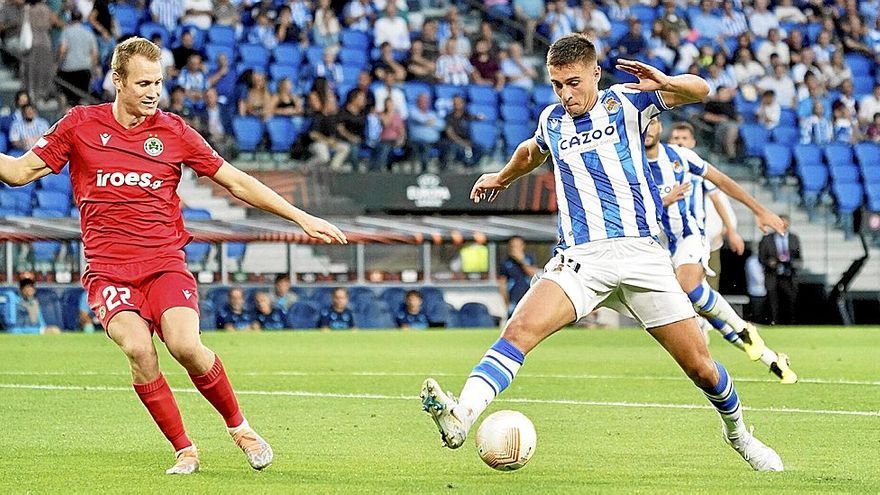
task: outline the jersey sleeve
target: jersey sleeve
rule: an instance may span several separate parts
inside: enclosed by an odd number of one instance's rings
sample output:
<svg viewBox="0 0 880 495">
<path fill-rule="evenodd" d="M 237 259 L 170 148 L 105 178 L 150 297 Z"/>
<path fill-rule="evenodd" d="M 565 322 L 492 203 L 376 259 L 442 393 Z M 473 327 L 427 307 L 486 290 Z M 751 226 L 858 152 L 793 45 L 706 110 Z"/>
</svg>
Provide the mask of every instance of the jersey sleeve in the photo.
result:
<svg viewBox="0 0 880 495">
<path fill-rule="evenodd" d="M 538 126 L 534 134 L 534 138 L 539 150 L 543 153 L 548 153 L 549 149 L 548 140 L 546 134 L 546 127 L 545 123 L 553 109 L 556 105 L 550 105 L 543 110 L 538 120 Z"/>
<path fill-rule="evenodd" d="M 662 112 L 670 109 L 663 100 L 658 91 L 651 91 L 647 92 L 627 88 L 621 84 L 611 86 L 610 90 L 615 93 L 621 98 L 625 98 L 634 107 L 640 119 L 640 123 L 641 127 L 640 132 L 644 132 L 650 120 Z"/>
<path fill-rule="evenodd" d="M 182 137 L 182 141 L 187 149 L 187 157 L 184 163 L 195 171 L 199 177 L 205 176 L 212 177 L 223 164 L 224 160 L 197 131 L 185 123 Z"/>
<path fill-rule="evenodd" d="M 63 117 L 47 130 L 44 134 L 34 145 L 31 150 L 56 174 L 60 172 L 69 160 L 73 147 L 75 134 L 75 130 L 82 119 L 79 107 L 74 107 Z"/>
<path fill-rule="evenodd" d="M 687 148 L 679 147 L 677 151 L 679 152 L 680 156 L 686 160 L 688 167 L 688 171 L 692 174 L 704 177 L 708 171 L 709 164 L 693 151 Z"/>
</svg>

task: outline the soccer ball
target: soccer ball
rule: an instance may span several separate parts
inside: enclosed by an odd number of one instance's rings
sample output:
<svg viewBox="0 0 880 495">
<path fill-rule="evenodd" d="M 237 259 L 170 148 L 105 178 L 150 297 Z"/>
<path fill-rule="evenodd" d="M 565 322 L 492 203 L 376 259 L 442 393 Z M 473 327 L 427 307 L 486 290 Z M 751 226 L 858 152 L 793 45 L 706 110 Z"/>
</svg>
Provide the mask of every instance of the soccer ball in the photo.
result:
<svg viewBox="0 0 880 495">
<path fill-rule="evenodd" d="M 533 423 L 524 415 L 518 411 L 505 410 L 493 413 L 484 420 L 477 431 L 475 438 L 478 452 L 482 460 L 491 468 L 502 471 L 512 471 L 520 469 L 526 465 L 536 450 L 536 433 Z"/>
</svg>

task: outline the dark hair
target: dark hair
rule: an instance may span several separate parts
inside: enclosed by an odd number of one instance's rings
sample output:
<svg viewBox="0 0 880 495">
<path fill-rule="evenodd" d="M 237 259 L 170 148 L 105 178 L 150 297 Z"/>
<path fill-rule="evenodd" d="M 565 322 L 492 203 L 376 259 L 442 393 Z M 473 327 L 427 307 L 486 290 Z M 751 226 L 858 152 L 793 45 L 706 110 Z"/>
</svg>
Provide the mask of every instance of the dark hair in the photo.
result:
<svg viewBox="0 0 880 495">
<path fill-rule="evenodd" d="M 277 283 L 285 280 L 290 281 L 290 278 L 288 274 L 284 273 L 280 273 L 276 275 L 274 282 Z"/>
<path fill-rule="evenodd" d="M 347 295 L 348 293 L 347 289 L 344 287 L 335 287 L 333 290 L 332 295 L 335 295 L 337 292 L 341 291 Z"/>
<path fill-rule="evenodd" d="M 552 44 L 548 52 L 546 65 L 558 67 L 567 66 L 579 63 L 587 65 L 593 64 L 597 62 L 597 56 L 595 46 L 585 35 L 578 33 L 573 33 L 560 38 Z"/>
<path fill-rule="evenodd" d="M 676 122 L 671 128 L 672 131 L 681 130 L 685 130 L 689 132 L 693 136 L 695 136 L 695 131 L 694 127 L 691 123 L 687 122 Z"/>
<path fill-rule="evenodd" d="M 771 96 L 771 97 L 775 96 L 775 94 L 774 90 L 770 89 L 765 91 L 762 94 L 762 98 L 765 97 Z"/>
<path fill-rule="evenodd" d="M 421 293 L 417 290 L 409 290 L 411 291 L 407 291 L 405 295 L 405 299 L 407 299 L 412 296 L 416 296 L 420 299 L 422 299 L 422 297 Z"/>
<path fill-rule="evenodd" d="M 21 278 L 19 282 L 19 290 L 23 290 L 27 287 L 31 287 L 35 286 L 35 282 L 33 279 L 29 278 Z"/>
<path fill-rule="evenodd" d="M 522 236 L 518 235 L 512 235 L 508 240 L 508 242 L 516 240 L 521 240 L 519 241 L 525 242 L 524 238 Z"/>
<path fill-rule="evenodd" d="M 78 8 L 74 8 L 72 12 L 71 13 L 71 22 L 75 23 L 78 22 L 82 21 L 83 17 L 81 12 L 80 12 Z"/>
</svg>

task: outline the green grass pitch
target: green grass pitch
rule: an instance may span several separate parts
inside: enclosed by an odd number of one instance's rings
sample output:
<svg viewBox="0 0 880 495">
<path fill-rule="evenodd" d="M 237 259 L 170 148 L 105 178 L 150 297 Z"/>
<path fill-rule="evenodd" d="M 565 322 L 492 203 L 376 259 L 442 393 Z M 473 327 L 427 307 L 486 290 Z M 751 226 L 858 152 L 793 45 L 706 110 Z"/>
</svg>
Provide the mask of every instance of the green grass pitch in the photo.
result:
<svg viewBox="0 0 880 495">
<path fill-rule="evenodd" d="M 766 328 L 762 333 L 771 347 L 789 354 L 802 382 L 792 386 L 779 385 L 762 365 L 749 362 L 743 354 L 714 334 L 710 349 L 730 369 L 757 436 L 778 450 L 785 463 L 786 473 L 756 473 L 721 440 L 718 416 L 653 339 L 640 330 L 602 331 L 567 330 L 555 335 L 529 355 L 515 383 L 488 410 L 517 409 L 532 418 L 538 433 L 537 451 L 528 467 L 513 473 L 494 472 L 479 460 L 472 440 L 456 452 L 441 448 L 439 436 L 416 397 L 423 377 L 431 375 L 457 394 L 469 371 L 498 334 L 497 330 L 408 332 L 372 331 L 328 333 L 296 332 L 245 334 L 204 334 L 204 341 L 223 357 L 247 418 L 276 449 L 275 463 L 264 472 L 253 472 L 226 434 L 222 421 L 193 387 L 182 370 L 162 349 L 159 356 L 181 408 L 187 429 L 201 450 L 202 472 L 190 477 L 168 477 L 162 473 L 173 461 L 170 448 L 131 389 L 125 357 L 102 335 L 0 336 L 0 413 L 5 427 L 0 439 L 0 493 L 450 493 L 831 493 L 880 493 L 880 328 Z"/>
</svg>

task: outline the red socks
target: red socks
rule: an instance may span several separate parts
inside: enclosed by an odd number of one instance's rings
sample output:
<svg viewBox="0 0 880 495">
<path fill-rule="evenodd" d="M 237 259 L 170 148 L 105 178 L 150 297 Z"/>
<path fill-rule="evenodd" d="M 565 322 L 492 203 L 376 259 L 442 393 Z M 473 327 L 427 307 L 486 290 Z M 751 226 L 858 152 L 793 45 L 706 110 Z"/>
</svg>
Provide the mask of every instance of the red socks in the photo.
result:
<svg viewBox="0 0 880 495">
<path fill-rule="evenodd" d="M 174 447 L 175 451 L 179 451 L 192 445 L 192 443 L 186 434 L 180 413 L 175 399 L 164 375 L 160 374 L 158 378 L 151 382 L 144 384 L 133 384 L 134 389 L 161 431 Z"/>
<path fill-rule="evenodd" d="M 215 361 L 211 369 L 206 374 L 199 376 L 189 375 L 192 381 L 196 387 L 224 418 L 227 427 L 231 428 L 239 426 L 244 422 L 244 418 L 240 411 L 237 400 L 219 356 L 215 356 Z"/>
</svg>

